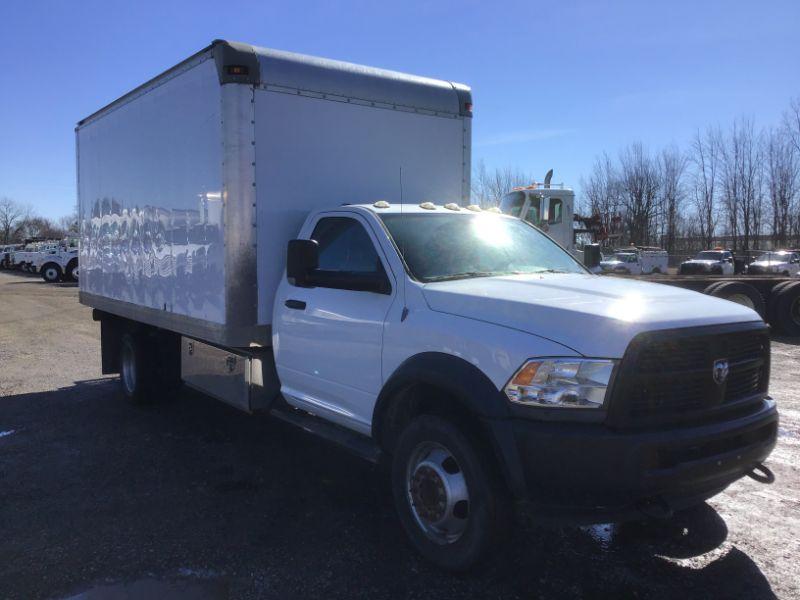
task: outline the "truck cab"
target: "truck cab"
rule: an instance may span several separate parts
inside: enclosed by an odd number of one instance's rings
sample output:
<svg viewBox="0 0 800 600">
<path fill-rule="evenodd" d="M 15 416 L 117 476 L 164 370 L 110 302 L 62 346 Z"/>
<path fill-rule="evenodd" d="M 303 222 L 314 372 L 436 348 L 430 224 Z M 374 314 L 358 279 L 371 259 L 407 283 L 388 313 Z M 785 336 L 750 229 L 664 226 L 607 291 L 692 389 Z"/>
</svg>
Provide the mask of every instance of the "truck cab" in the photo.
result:
<svg viewBox="0 0 800 600">
<path fill-rule="evenodd" d="M 800 251 L 784 250 L 778 251 L 769 251 L 764 253 L 746 267 L 747 274 L 774 274 L 786 276 L 797 275 L 800 271 Z"/>
<path fill-rule="evenodd" d="M 701 251 L 692 259 L 687 260 L 682 263 L 679 268 L 679 274 L 705 274 L 728 275 L 734 274 L 735 268 L 733 253 L 731 251 L 718 248 L 713 250 Z"/>
<path fill-rule="evenodd" d="M 500 203 L 500 209 L 502 213 L 520 218 L 543 231 L 564 248 L 573 253 L 576 249 L 573 221 L 574 207 L 574 191 L 561 184 L 551 184 L 547 182 L 543 184 L 535 183 L 528 186 L 515 188 L 503 197 Z"/>
</svg>

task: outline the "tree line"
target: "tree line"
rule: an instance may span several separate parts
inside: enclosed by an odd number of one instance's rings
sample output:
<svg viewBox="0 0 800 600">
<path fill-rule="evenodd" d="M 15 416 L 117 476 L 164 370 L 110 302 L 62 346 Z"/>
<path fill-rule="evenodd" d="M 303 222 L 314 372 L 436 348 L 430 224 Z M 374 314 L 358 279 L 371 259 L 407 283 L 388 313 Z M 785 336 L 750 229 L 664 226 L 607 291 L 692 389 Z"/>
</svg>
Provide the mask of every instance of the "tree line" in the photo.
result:
<svg viewBox="0 0 800 600">
<path fill-rule="evenodd" d="M 20 203 L 4 196 L 0 200 L 0 244 L 11 244 L 20 243 L 27 239 L 34 238 L 59 239 L 78 233 L 78 220 L 75 214 L 62 217 L 56 221 L 37 215 L 32 207 Z"/>
<path fill-rule="evenodd" d="M 580 179 L 582 194 L 577 201 L 577 212 L 598 221 L 607 245 L 659 245 L 671 253 L 697 251 L 718 243 L 737 251 L 767 248 L 800 247 L 800 101 L 800 96 L 790 103 L 779 124 L 765 129 L 757 129 L 752 119 L 740 117 L 726 129 L 718 126 L 697 131 L 685 149 L 673 144 L 651 153 L 640 141 L 624 146 L 615 156 L 605 153 L 597 158 L 589 174 Z M 483 206 L 497 205 L 501 197 L 513 187 L 527 185 L 536 179 L 529 172 L 509 167 L 490 170 L 479 160 L 472 177 L 472 201 Z"/>
<path fill-rule="evenodd" d="M 758 130 L 751 118 L 739 118 L 726 129 L 717 126 L 696 132 L 687 148 L 669 146 L 651 154 L 639 141 L 628 145 L 614 157 L 604 154 L 597 159 L 589 175 L 581 180 L 583 194 L 581 210 L 600 218 L 606 230 L 618 244 L 659 245 L 671 253 L 706 248 L 717 242 L 736 251 L 800 246 L 800 97 L 791 102 L 778 125 Z"/>
</svg>

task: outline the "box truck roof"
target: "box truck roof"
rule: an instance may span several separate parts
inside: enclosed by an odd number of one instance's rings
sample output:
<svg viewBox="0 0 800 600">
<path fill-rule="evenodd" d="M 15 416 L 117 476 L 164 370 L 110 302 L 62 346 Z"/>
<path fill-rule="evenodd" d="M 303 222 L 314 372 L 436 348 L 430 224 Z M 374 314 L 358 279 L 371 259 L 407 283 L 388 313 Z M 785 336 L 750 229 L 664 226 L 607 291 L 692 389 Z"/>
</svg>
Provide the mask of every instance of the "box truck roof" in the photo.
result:
<svg viewBox="0 0 800 600">
<path fill-rule="evenodd" d="M 444 115 L 471 116 L 472 104 L 470 88 L 462 84 L 334 60 L 222 40 L 216 40 L 207 47 L 134 89 L 78 122 L 78 127 L 88 123 L 209 57 L 214 58 L 220 83 L 244 83 L 262 86 L 304 91 L 324 96 L 341 97 L 345 102 L 359 99 L 372 105 L 386 104 L 393 107 Z"/>
</svg>

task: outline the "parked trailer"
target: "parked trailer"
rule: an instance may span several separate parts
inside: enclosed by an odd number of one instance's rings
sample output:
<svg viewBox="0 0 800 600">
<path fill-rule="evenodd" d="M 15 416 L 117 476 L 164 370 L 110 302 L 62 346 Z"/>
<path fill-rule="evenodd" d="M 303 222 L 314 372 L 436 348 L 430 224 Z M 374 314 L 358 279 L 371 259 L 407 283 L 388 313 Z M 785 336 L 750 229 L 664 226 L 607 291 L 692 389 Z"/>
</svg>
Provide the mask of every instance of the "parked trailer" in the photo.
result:
<svg viewBox="0 0 800 600">
<path fill-rule="evenodd" d="M 443 568 L 464 569 L 484 560 L 507 535 L 512 508 L 586 523 L 665 514 L 703 501 L 754 469 L 768 474 L 762 463 L 776 443 L 778 415 L 768 392 L 769 337 L 767 327 L 752 309 L 688 291 L 592 275 L 542 231 L 516 218 L 468 206 L 472 99 L 463 85 L 226 42 L 216 43 L 77 124 L 81 255 L 80 299 L 101 323 L 102 371 L 119 374 L 122 393 L 134 402 L 152 402 L 184 383 L 249 412 L 266 412 L 347 447 L 369 460 L 388 459 L 395 507 L 409 539 L 422 554 Z"/>
<path fill-rule="evenodd" d="M 800 336 L 800 280 L 791 277 L 773 276 L 742 275 L 733 277 L 717 276 L 683 275 L 672 276 L 666 275 L 638 276 L 636 279 L 684 288 L 732 301 L 754 310 L 777 331 L 788 336 Z M 614 276 L 627 277 L 615 273 Z"/>
</svg>

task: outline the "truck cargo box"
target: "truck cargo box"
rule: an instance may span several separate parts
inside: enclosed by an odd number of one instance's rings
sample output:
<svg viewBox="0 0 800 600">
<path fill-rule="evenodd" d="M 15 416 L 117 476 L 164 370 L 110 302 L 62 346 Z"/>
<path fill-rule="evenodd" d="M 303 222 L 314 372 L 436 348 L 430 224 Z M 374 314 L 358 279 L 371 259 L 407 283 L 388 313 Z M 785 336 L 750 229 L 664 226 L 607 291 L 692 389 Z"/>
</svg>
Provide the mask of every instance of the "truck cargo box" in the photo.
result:
<svg viewBox="0 0 800 600">
<path fill-rule="evenodd" d="M 471 100 L 469 88 L 459 84 L 217 40 L 208 47 L 78 123 L 76 130 L 79 209 L 81 225 L 80 302 L 100 310 L 226 346 L 269 345 L 274 291 L 284 271 L 286 241 L 294 237 L 310 210 L 323 206 L 377 201 L 416 203 L 424 201 L 465 203 L 470 192 Z"/>
</svg>

